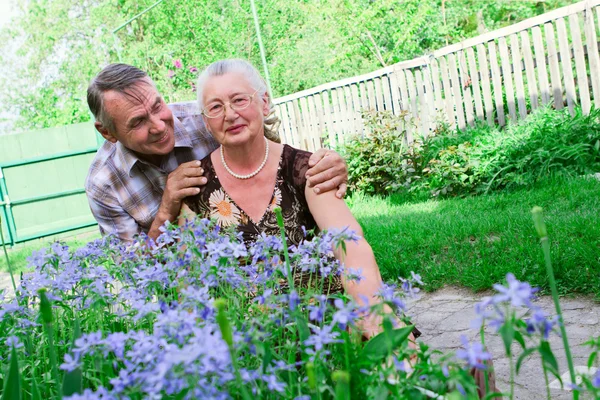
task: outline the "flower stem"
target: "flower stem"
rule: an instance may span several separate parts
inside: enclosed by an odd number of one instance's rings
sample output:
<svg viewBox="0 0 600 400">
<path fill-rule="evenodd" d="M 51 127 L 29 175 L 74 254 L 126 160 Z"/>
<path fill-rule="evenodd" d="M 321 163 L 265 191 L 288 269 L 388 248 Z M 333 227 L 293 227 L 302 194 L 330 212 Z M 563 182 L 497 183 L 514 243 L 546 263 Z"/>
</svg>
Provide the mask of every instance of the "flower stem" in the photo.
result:
<svg viewBox="0 0 600 400">
<path fill-rule="evenodd" d="M 550 256 L 550 246 L 548 238 L 547 231 L 543 216 L 543 211 L 541 207 L 534 207 L 532 211 L 534 224 L 540 239 L 544 255 L 547 273 L 552 296 L 558 317 L 558 320 L 569 370 L 571 382 L 574 384 L 576 381 L 576 377 L 566 331 L 561 310 L 557 288 Z M 573 388 L 573 399 L 576 400 L 579 398 L 579 391 Z"/>
<path fill-rule="evenodd" d="M 485 384 L 485 394 L 487 395 L 489 392 L 489 381 L 488 372 L 487 368 L 490 368 L 489 367 L 488 363 L 484 361 L 486 365 L 487 369 L 486 367 L 484 378 Z M 485 351 L 485 339 L 484 324 L 482 324 L 480 330 L 481 343 Z"/>
<path fill-rule="evenodd" d="M 547 399 L 549 400 L 551 399 L 551 395 L 549 385 L 548 375 L 544 363 L 542 363 L 542 367 L 543 367 L 545 381 L 547 394 Z"/>
<path fill-rule="evenodd" d="M 285 227 L 282 212 L 280 207 L 275 207 L 274 211 L 276 215 L 278 226 L 279 226 L 283 245 L 285 262 L 287 275 L 288 283 L 290 290 L 294 290 L 294 282 L 292 276 L 291 266 L 289 254 L 288 246 L 285 233 Z"/>
<path fill-rule="evenodd" d="M 47 335 L 51 369 L 53 378 L 57 389 L 57 398 L 60 398 L 60 383 L 57 366 L 57 360 L 56 351 L 54 345 L 54 334 L 53 325 L 52 306 L 46 294 L 46 290 L 44 289 L 39 290 L 40 302 L 40 312 Z"/>
<path fill-rule="evenodd" d="M 510 354 L 509 357 L 510 378 L 510 399 L 513 400 L 514 398 L 514 362 L 512 354 Z"/>
</svg>

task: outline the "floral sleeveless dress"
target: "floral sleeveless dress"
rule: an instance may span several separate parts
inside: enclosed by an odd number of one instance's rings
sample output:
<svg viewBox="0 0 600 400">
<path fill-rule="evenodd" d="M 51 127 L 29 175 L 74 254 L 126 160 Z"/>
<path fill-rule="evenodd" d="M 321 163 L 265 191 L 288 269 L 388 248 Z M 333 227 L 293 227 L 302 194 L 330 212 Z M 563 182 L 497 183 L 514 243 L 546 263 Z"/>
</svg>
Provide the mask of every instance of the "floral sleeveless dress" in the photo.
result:
<svg viewBox="0 0 600 400">
<path fill-rule="evenodd" d="M 304 238 L 304 231 L 314 230 L 319 231 L 316 223 L 310 212 L 305 196 L 306 174 L 311 153 L 284 145 L 276 177 L 276 181 L 269 207 L 259 222 L 253 221 L 229 196 L 222 186 L 214 169 L 210 155 L 201 160 L 201 166 L 205 172 L 207 184 L 201 187 L 198 195 L 187 198 L 185 202 L 192 211 L 202 218 L 214 219 L 221 227 L 236 226 L 237 230 L 242 233 L 245 243 L 253 243 L 262 232 L 267 235 L 280 236 L 280 231 L 274 211 L 274 207 L 281 207 L 288 245 L 298 245 Z M 328 293 L 339 292 L 343 290 L 340 276 L 336 276 L 329 288 Z M 295 280 L 299 283 L 306 281 L 305 277 L 295 274 Z"/>
</svg>

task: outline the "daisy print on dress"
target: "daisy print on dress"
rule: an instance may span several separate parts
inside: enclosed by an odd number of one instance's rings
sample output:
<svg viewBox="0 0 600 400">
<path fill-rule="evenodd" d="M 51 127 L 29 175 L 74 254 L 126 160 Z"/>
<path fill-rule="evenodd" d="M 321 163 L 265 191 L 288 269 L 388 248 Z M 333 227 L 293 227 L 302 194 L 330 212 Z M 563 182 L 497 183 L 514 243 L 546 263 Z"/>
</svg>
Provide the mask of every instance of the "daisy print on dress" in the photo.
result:
<svg viewBox="0 0 600 400">
<path fill-rule="evenodd" d="M 282 195 L 281 191 L 279 187 L 275 187 L 273 198 L 269 206 L 269 209 L 272 213 L 275 208 L 280 206 L 281 205 Z"/>
<path fill-rule="evenodd" d="M 217 223 L 222 227 L 226 227 L 239 224 L 240 213 L 239 209 L 231 201 L 221 188 L 210 194 L 209 203 L 211 211 L 211 219 L 216 219 Z"/>
</svg>

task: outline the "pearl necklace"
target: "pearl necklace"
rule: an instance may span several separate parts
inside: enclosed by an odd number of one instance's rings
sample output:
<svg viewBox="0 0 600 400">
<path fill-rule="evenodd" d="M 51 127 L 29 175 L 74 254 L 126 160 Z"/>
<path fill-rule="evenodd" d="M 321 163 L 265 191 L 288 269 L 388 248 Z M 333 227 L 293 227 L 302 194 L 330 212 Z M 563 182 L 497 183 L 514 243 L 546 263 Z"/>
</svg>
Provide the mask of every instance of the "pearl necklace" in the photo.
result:
<svg viewBox="0 0 600 400">
<path fill-rule="evenodd" d="M 235 173 L 230 169 L 225 160 L 223 146 L 220 147 L 220 154 L 222 163 L 227 172 L 234 177 L 238 179 L 249 179 L 253 177 L 259 173 L 263 169 L 266 164 L 268 158 L 269 152 L 269 144 L 267 139 L 265 136 L 265 146 L 266 146 L 264 159 L 258 168 L 253 172 L 249 174 L 245 175 L 240 175 Z"/>
</svg>

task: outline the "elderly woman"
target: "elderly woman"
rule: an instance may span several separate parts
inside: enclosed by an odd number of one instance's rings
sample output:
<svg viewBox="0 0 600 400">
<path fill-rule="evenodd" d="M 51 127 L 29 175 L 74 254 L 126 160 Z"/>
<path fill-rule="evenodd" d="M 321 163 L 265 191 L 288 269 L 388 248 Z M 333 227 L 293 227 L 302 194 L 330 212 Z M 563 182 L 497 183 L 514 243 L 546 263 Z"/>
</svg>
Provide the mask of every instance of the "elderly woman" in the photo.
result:
<svg viewBox="0 0 600 400">
<path fill-rule="evenodd" d="M 215 219 L 223 227 L 234 226 L 241 231 L 246 242 L 251 242 L 262 233 L 274 235 L 280 234 L 273 208 L 280 207 L 284 218 L 286 235 L 290 243 L 298 244 L 304 236 L 302 228 L 319 230 L 349 227 L 362 237 L 362 230 L 343 200 L 337 197 L 333 191 L 318 194 L 308 188 L 306 174 L 310 153 L 280 144 L 276 132 L 271 129 L 273 122 L 273 106 L 264 81 L 256 69 L 245 60 L 229 59 L 216 62 L 207 67 L 198 78 L 197 88 L 199 105 L 207 128 L 221 146 L 201 162 L 208 181 L 199 194 L 186 200 L 181 213 Z M 379 302 L 377 294 L 383 282 L 371 248 L 363 237 L 357 242 L 347 243 L 345 255 L 339 249 L 334 250 L 335 255 L 347 268 L 362 269 L 362 278 L 361 282 L 347 281 L 342 277 L 338 284 L 360 304 Z M 372 321 L 361 326 L 366 337 L 370 337 L 380 331 L 378 324 Z"/>
<path fill-rule="evenodd" d="M 215 219 L 223 227 L 234 226 L 241 231 L 246 242 L 250 242 L 263 232 L 270 235 L 280 234 L 273 208 L 281 207 L 284 219 L 286 235 L 290 243 L 297 244 L 304 238 L 303 226 L 308 230 L 316 228 L 320 230 L 349 227 L 362 238 L 356 242 L 347 242 L 345 254 L 339 249 L 333 249 L 335 255 L 344 265 L 346 269 L 361 269 L 363 279 L 358 282 L 341 278 L 337 289 L 346 291 L 360 304 L 367 302 L 372 305 L 380 301 L 377 294 L 383 282 L 372 249 L 363 236 L 362 229 L 343 200 L 337 197 L 333 191 L 318 194 L 308 188 L 306 173 L 310 153 L 280 144 L 276 130 L 277 120 L 273 116 L 273 106 L 264 81 L 256 69 L 246 61 L 235 59 L 227 59 L 210 64 L 198 78 L 197 88 L 199 105 L 207 128 L 220 144 L 219 148 L 201 161 L 208 180 L 197 196 L 187 198 L 181 213 Z M 370 338 L 381 331 L 380 319 L 371 316 L 363 319 L 359 327 L 365 337 Z M 483 375 L 472 372 L 480 385 L 480 396 L 484 394 Z M 492 374 L 491 387 L 495 391 Z M 386 310 L 391 313 L 391 309 L 386 306 Z"/>
</svg>

